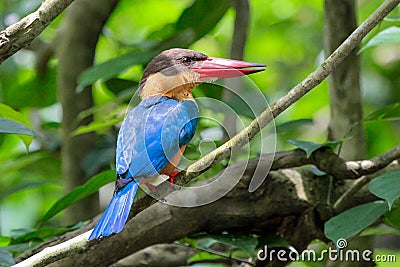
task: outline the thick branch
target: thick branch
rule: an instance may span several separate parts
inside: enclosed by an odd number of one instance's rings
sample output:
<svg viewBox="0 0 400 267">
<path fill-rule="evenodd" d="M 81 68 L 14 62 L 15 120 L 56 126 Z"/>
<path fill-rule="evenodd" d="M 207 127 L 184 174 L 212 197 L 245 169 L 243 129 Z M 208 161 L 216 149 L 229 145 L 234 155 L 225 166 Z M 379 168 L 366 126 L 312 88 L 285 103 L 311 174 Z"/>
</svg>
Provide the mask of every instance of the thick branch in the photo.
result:
<svg viewBox="0 0 400 267">
<path fill-rule="evenodd" d="M 19 50 L 29 45 L 61 12 L 71 4 L 75 0 L 45 0 L 42 4 L 36 11 L 28 15 L 16 23 L 11 25 L 4 30 L 0 32 L 0 64 Z"/>
<path fill-rule="evenodd" d="M 345 175 L 338 178 L 344 178 L 348 175 L 355 175 L 356 172 L 360 175 L 371 174 L 384 168 L 397 159 L 400 159 L 400 146 L 398 146 L 382 154 L 369 160 L 357 161 L 345 161 L 341 159 L 328 148 L 323 148 L 313 153 L 311 157 L 307 158 L 305 152 L 299 149 L 289 151 L 279 152 L 275 154 L 265 154 L 258 158 L 251 159 L 248 163 L 247 172 L 247 179 L 245 175 L 244 181 L 251 179 L 254 168 L 259 162 L 266 166 L 271 166 L 270 162 L 273 161 L 271 170 L 276 170 L 290 168 L 312 164 L 317 166 L 327 172 L 336 175 Z M 95 243 L 80 242 L 84 239 L 78 239 L 78 244 L 68 243 L 69 249 L 62 245 L 57 249 L 40 252 L 40 256 L 28 259 L 29 264 L 33 264 L 32 261 L 39 258 L 44 257 L 44 261 L 48 262 L 49 258 L 58 257 L 58 259 L 81 252 L 86 250 Z M 152 204 L 156 202 L 152 197 L 146 195 L 136 200 L 130 215 L 137 214 L 147 208 Z M 69 239 L 92 228 L 94 224 L 84 227 L 73 233 L 68 233 L 61 238 L 61 242 Z M 23 259 L 37 253 L 44 248 L 49 246 L 53 246 L 57 243 L 48 243 L 33 250 L 29 254 L 21 255 L 19 259 Z M 157 190 L 166 194 L 171 193 L 172 189 L 167 182 L 159 186 Z M 255 196 L 263 193 L 263 187 L 255 192 Z M 247 183 L 238 182 L 241 187 L 247 186 Z M 306 195 L 305 191 L 298 194 L 301 195 Z M 230 172 L 236 167 L 230 167 Z M 348 205 L 348 201 L 341 203 Z M 288 172 L 284 172 L 289 178 Z M 199 214 L 193 217 L 199 218 Z M 167 242 L 166 239 L 160 242 Z M 207 192 L 208 195 L 213 192 Z M 19 265 L 23 267 L 28 265 Z M 231 193 L 227 196 L 234 194 L 235 193 Z M 354 205 L 353 201 L 351 204 Z"/>
<path fill-rule="evenodd" d="M 301 240 L 291 240 L 291 234 L 297 227 L 304 213 L 311 214 L 311 205 L 304 199 L 299 198 L 296 185 L 285 176 L 279 173 L 271 174 L 255 195 L 246 190 L 258 161 L 251 161 L 237 164 L 225 170 L 227 177 L 236 177 L 240 175 L 243 164 L 247 164 L 247 169 L 242 179 L 231 192 L 219 200 L 210 204 L 194 208 L 185 208 L 169 206 L 162 202 L 158 202 L 137 215 L 126 224 L 124 230 L 120 233 L 100 241 L 93 241 L 75 246 L 69 243 L 70 248 L 69 252 L 82 253 L 76 257 L 67 258 L 51 265 L 54 266 L 69 266 L 73 263 L 83 266 L 107 266 L 137 251 L 154 244 L 174 241 L 188 235 L 201 231 L 221 232 L 222 230 L 232 232 L 243 231 L 264 234 L 266 230 L 274 232 L 279 228 L 284 235 L 288 234 L 288 237 L 296 247 L 304 248 L 308 242 L 317 236 L 322 237 L 322 231 L 317 233 L 311 231 L 306 235 L 302 235 Z M 169 195 L 167 200 L 174 201 L 191 197 L 199 197 L 203 194 L 213 194 L 229 186 L 230 180 L 226 178 L 225 183 L 220 183 L 216 186 L 206 189 L 207 192 L 201 192 L 196 196 L 189 190 L 176 191 Z M 61 250 L 53 249 L 51 254 L 47 254 L 45 250 L 35 255 L 35 259 L 42 257 L 48 263 L 72 254 L 66 254 L 65 246 L 60 243 Z M 34 261 L 30 258 L 16 266 L 42 266 L 40 262 Z M 80 240 L 87 237 L 87 233 L 76 238 Z M 312 223 L 310 229 L 316 226 Z"/>
</svg>

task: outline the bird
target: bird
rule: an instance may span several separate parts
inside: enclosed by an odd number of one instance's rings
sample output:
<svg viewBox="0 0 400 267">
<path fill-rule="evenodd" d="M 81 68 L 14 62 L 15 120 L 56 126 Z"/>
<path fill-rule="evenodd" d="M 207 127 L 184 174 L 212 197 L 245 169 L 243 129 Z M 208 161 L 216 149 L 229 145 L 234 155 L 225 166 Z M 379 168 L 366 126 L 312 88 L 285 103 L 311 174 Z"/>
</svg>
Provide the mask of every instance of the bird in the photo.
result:
<svg viewBox="0 0 400 267">
<path fill-rule="evenodd" d="M 265 70 L 266 65 L 230 59 L 210 57 L 203 53 L 181 48 L 173 48 L 164 51 L 153 58 L 144 70 L 139 86 L 140 103 L 127 114 L 122 123 L 118 135 L 116 153 L 116 176 L 115 189 L 111 201 L 90 235 L 89 240 L 102 238 L 122 231 L 127 219 L 140 183 L 145 180 L 163 174 L 168 176 L 172 184 L 178 172 L 176 168 L 186 147 L 193 137 L 197 128 L 198 118 L 198 108 L 191 91 L 200 83 L 213 81 L 219 78 L 228 78 L 251 74 Z"/>
</svg>

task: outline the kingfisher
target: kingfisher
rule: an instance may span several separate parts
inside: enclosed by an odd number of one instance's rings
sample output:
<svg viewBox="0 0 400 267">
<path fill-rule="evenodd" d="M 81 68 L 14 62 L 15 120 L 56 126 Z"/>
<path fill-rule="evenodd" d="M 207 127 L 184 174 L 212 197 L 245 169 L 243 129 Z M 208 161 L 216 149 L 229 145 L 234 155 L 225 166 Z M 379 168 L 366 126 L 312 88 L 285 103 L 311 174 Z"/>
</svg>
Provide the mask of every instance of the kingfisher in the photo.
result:
<svg viewBox="0 0 400 267">
<path fill-rule="evenodd" d="M 169 176 L 170 181 L 173 185 L 175 176 L 179 173 L 176 169 L 187 145 L 193 137 L 197 128 L 198 116 L 198 108 L 191 91 L 199 84 L 213 81 L 219 78 L 228 78 L 251 74 L 264 70 L 266 65 L 236 60 L 210 57 L 202 53 L 187 49 L 173 48 L 162 52 L 151 60 L 145 69 L 139 85 L 139 94 L 142 101 L 127 114 L 120 128 L 117 140 L 116 157 L 116 178 L 114 194 L 107 208 L 91 233 L 89 240 L 107 236 L 122 231 L 127 219 L 140 183 L 163 174 Z"/>
</svg>

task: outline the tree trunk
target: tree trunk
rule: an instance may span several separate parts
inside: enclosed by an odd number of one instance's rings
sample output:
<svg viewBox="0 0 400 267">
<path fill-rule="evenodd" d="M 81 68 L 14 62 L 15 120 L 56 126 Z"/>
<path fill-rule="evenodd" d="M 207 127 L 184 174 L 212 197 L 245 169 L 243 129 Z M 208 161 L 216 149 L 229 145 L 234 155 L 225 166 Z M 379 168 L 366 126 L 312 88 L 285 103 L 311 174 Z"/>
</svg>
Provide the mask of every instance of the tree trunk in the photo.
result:
<svg viewBox="0 0 400 267">
<path fill-rule="evenodd" d="M 247 38 L 249 19 L 250 6 L 248 0 L 233 0 L 232 5 L 235 10 L 236 15 L 235 16 L 234 30 L 230 52 L 230 58 L 239 60 L 243 60 L 245 46 Z M 243 86 L 242 77 L 228 79 L 223 83 L 227 89 L 223 90 L 223 101 L 240 97 L 240 93 Z M 225 131 L 224 137 L 224 141 L 229 140 L 233 136 L 237 134 L 237 118 L 236 114 L 225 114 L 224 118 L 223 125 Z"/>
<path fill-rule="evenodd" d="M 71 133 L 78 127 L 82 125 L 86 125 L 92 121 L 91 116 L 80 121 L 78 119 L 78 114 L 84 110 L 89 108 L 93 105 L 91 87 L 86 88 L 80 93 L 76 93 L 77 83 L 77 79 L 80 73 L 93 64 L 97 41 L 105 22 L 113 10 L 119 0 L 79 0 L 71 5 L 64 19 L 61 31 L 60 38 L 62 38 L 56 51 L 59 62 L 58 69 L 58 84 L 59 96 L 63 110 L 62 131 L 63 135 L 62 160 L 63 165 L 62 170 L 66 185 L 67 192 L 84 183 L 88 178 L 82 165 L 82 160 L 88 152 L 92 150 L 95 144 L 96 136 L 94 133 L 90 133 L 71 137 Z M 89 197 L 67 210 L 67 222 L 71 223 L 90 218 L 98 213 L 98 198 L 95 194 L 93 197 Z"/>
<path fill-rule="evenodd" d="M 354 50 L 343 63 L 334 70 L 329 78 L 330 107 L 331 119 L 330 117 L 328 139 L 335 140 L 342 138 L 347 134 L 351 125 L 362 119 L 362 104 L 360 88 L 360 59 L 357 54 L 357 50 Z M 324 48 L 326 56 L 330 54 L 357 28 L 356 7 L 354 0 L 325 0 L 324 10 L 325 18 Z M 365 158 L 366 154 L 366 146 L 364 132 L 362 125 L 358 125 L 352 129 L 351 134 L 352 138 L 344 142 L 340 152 L 341 157 L 348 160 L 353 160 Z M 372 238 L 354 238 L 347 248 L 361 251 L 372 248 Z M 326 266 L 371 266 L 371 263 L 363 261 L 355 262 L 329 261 Z"/>
<path fill-rule="evenodd" d="M 355 49 L 332 73 L 329 79 L 329 85 L 331 117 L 329 125 L 329 133 L 328 138 L 331 140 L 336 140 L 345 136 L 348 131 L 349 126 L 362 119 L 362 109 L 360 87 L 360 60 Z M 325 15 L 325 21 L 324 48 L 326 56 L 330 54 L 357 28 L 355 4 L 355 0 L 325 0 L 325 5 L 324 9 Z M 366 152 L 366 148 L 363 127 L 360 125 L 353 128 L 351 134 L 352 138 L 344 143 L 341 152 L 342 158 L 350 160 L 365 158 Z"/>
</svg>

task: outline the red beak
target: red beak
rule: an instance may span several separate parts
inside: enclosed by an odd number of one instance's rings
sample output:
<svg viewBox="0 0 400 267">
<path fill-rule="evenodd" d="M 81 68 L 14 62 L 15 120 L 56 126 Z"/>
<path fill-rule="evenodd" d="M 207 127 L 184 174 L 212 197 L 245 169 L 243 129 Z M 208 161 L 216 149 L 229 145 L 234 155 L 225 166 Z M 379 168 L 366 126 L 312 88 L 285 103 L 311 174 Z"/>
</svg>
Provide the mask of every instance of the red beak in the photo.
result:
<svg viewBox="0 0 400 267">
<path fill-rule="evenodd" d="M 246 75 L 258 72 L 265 70 L 266 65 L 257 63 L 246 62 L 237 60 L 218 58 L 212 58 L 210 57 L 202 61 L 200 61 L 190 69 L 200 74 L 200 78 L 228 78 Z"/>
</svg>

